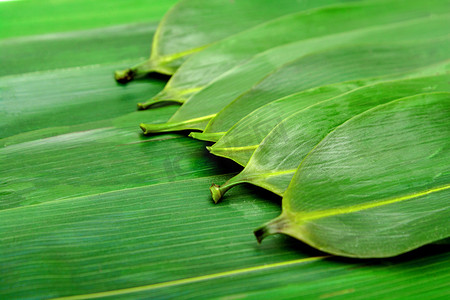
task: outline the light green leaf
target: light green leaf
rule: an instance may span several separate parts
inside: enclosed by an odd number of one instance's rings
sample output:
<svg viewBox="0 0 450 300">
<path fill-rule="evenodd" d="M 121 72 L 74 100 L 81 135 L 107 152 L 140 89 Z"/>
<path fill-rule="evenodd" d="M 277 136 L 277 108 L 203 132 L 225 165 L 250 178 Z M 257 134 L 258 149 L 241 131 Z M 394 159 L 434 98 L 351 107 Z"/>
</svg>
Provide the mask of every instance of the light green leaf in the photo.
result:
<svg viewBox="0 0 450 300">
<path fill-rule="evenodd" d="M 450 91 L 450 74 L 442 76 L 404 80 L 375 84 L 360 88 L 340 96 L 314 104 L 306 104 L 303 108 L 278 124 L 259 145 L 255 145 L 256 149 L 243 171 L 229 180 L 221 186 L 212 185 L 211 190 L 214 202 L 218 202 L 226 191 L 239 184 L 250 183 L 264 188 L 282 196 L 286 190 L 300 163 L 317 144 L 330 132 L 354 116 L 374 107 L 396 99 L 423 93 L 437 91 Z"/>
<path fill-rule="evenodd" d="M 284 16 L 230 37 L 190 57 L 177 71 L 169 81 L 164 90 L 152 99 L 139 107 L 146 108 L 155 103 L 167 101 L 173 101 L 182 103 L 217 79 L 219 76 L 251 58 L 252 56 L 275 47 L 302 40 L 368 27 L 380 26 L 427 16 L 441 14 L 447 12 L 446 5 L 441 1 L 434 1 L 430 2 L 397 0 L 395 1 L 367 1 L 360 3 L 335 5 L 330 7 L 315 9 Z M 298 53 L 298 48 L 289 48 L 281 54 L 275 49 L 272 55 L 267 52 L 267 58 L 261 57 L 262 63 L 269 64 L 286 62 L 302 54 L 303 49 Z M 326 3 L 326 1 L 309 1 L 308 6 L 315 6 Z M 263 69 L 257 69 L 259 73 L 265 74 Z M 343 1 L 327 1 L 330 3 Z M 238 81 L 235 86 L 240 86 Z"/>
<path fill-rule="evenodd" d="M 266 76 L 262 71 L 262 65 L 269 64 L 272 72 L 283 64 L 277 65 L 275 57 L 289 57 L 288 53 L 295 52 L 297 57 L 301 57 L 307 54 L 341 45 L 348 45 L 360 43 L 371 43 L 395 41 L 411 41 L 418 42 L 422 39 L 426 39 L 444 37 L 448 35 L 447 25 L 450 24 L 450 17 L 448 15 L 436 18 L 428 18 L 386 26 L 377 26 L 366 29 L 347 32 L 346 33 L 298 43 L 295 47 L 290 47 L 279 52 L 278 55 L 270 55 L 271 59 L 265 58 L 263 64 L 258 59 L 257 68 L 246 72 L 247 77 L 257 73 L 260 76 L 253 75 L 256 83 Z M 220 134 L 226 132 L 236 123 L 248 114 L 265 104 L 261 97 L 253 98 L 248 98 L 242 96 L 247 99 L 244 106 L 238 99 L 236 104 L 233 102 L 220 111 L 208 124 L 203 133 L 193 133 L 192 137 L 199 139 L 210 141 L 216 141 L 220 138 Z M 249 70 L 254 63 L 252 59 L 251 65 L 246 64 L 244 67 Z"/>
<path fill-rule="evenodd" d="M 210 134 L 210 138 L 220 138 L 215 144 L 208 148 L 212 154 L 230 159 L 245 167 L 257 147 L 270 131 L 276 127 L 281 121 L 303 109 L 309 105 L 334 97 L 354 89 L 379 82 L 401 78 L 414 78 L 440 75 L 450 73 L 450 60 L 445 62 L 424 68 L 411 73 L 394 75 L 389 77 L 372 78 L 364 80 L 357 80 L 323 86 L 290 95 L 269 103 L 253 111 L 234 125 L 229 131 L 224 134 L 220 133 L 216 135 Z"/>
<path fill-rule="evenodd" d="M 282 233 L 290 235 L 326 252 L 350 257 L 381 257 L 394 256 L 416 248 L 428 243 L 450 237 L 450 207 L 448 203 L 450 187 L 450 175 L 448 167 L 450 160 L 450 133 L 448 122 L 450 115 L 450 93 L 430 93 L 400 99 L 374 108 L 351 119 L 337 128 L 312 150 L 302 162 L 282 201 L 283 214 L 254 232 L 259 240 L 269 234 Z"/>
<path fill-rule="evenodd" d="M 157 72 L 170 75 L 174 73 L 189 55 L 201 51 L 215 42 L 246 29 L 257 25 L 269 20 L 295 11 L 330 3 L 355 0 L 318 0 L 314 1 L 302 0 L 298 1 L 286 0 L 279 0 L 275 2 L 271 0 L 240 0 L 236 1 L 220 0 L 181 0 L 167 13 L 161 21 L 153 40 L 150 59 L 132 68 L 116 72 L 116 80 L 126 83 L 136 77 L 141 77 L 151 72 Z"/>
<path fill-rule="evenodd" d="M 239 82 L 235 80 L 228 82 L 217 81 L 200 92 L 180 107 L 167 123 L 159 124 L 140 124 L 145 134 L 191 129 L 204 130 L 208 123 L 221 109 L 232 101 L 232 105 L 239 110 L 243 106 L 252 104 L 254 99 L 258 99 L 258 103 L 264 104 L 285 96 L 311 88 L 344 81 L 405 73 L 447 59 L 450 51 L 450 44 L 448 39 L 431 41 L 407 43 L 395 43 L 368 45 L 355 45 L 337 48 L 308 55 L 280 68 L 244 94 L 233 100 L 240 93 L 236 87 L 238 83 L 245 84 L 247 78 L 242 76 Z"/>
</svg>

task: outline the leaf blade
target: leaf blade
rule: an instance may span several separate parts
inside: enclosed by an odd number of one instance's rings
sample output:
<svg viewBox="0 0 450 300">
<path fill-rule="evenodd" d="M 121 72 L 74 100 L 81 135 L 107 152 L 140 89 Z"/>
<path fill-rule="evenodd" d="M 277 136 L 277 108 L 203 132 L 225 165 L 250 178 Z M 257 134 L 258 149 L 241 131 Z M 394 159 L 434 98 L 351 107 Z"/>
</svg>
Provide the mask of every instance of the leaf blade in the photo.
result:
<svg viewBox="0 0 450 300">
<path fill-rule="evenodd" d="M 441 14 L 446 11 L 441 2 L 427 3 L 422 2 L 382 1 L 370 1 L 366 2 L 342 3 L 327 7 L 314 9 L 304 12 L 288 15 L 226 39 L 191 57 L 181 66 L 170 80 L 164 90 L 154 98 L 155 102 L 177 100 L 182 103 L 203 89 L 219 76 L 251 58 L 252 56 L 277 46 L 301 40 L 362 28 L 369 26 L 386 24 L 428 16 L 427 11 L 433 14 Z M 150 100 L 147 105 L 155 103 Z M 286 53 L 283 55 L 292 55 L 292 53 Z M 317 1 L 312 5 L 318 5 Z M 386 10 L 387 5 L 390 9 Z"/>
<path fill-rule="evenodd" d="M 279 195 L 283 196 L 300 164 L 321 141 L 325 137 L 337 127 L 346 122 L 353 117 L 377 106 L 402 98 L 433 91 L 449 91 L 448 82 L 450 75 L 446 74 L 441 76 L 423 77 L 415 79 L 390 81 L 364 86 L 327 100 L 307 105 L 278 124 L 265 138 L 257 148 L 242 172 L 232 178 L 218 188 L 219 192 L 214 199 L 216 203 L 226 191 L 238 184 L 245 183 L 255 184 Z"/>
<path fill-rule="evenodd" d="M 434 40 L 435 46 L 432 41 L 417 43 L 393 43 L 369 45 L 338 47 L 307 55 L 277 70 L 239 97 L 240 92 L 236 84 L 241 84 L 247 89 L 245 77 L 238 82 L 233 80 L 217 81 L 203 90 L 181 106 L 166 124 L 146 124 L 140 128 L 149 132 L 166 132 L 191 129 L 196 130 L 205 130 L 203 124 L 198 124 L 195 120 L 209 116 L 211 120 L 226 104 L 237 107 L 246 103 L 250 105 L 255 103 L 250 99 L 258 99 L 258 103 L 267 103 L 282 97 L 311 88 L 323 85 L 357 79 L 406 73 L 448 59 L 447 38 Z M 417 56 L 418 51 L 423 54 Z"/>
<path fill-rule="evenodd" d="M 450 211 L 445 203 L 449 190 L 447 165 L 450 158 L 448 148 L 448 137 L 450 133 L 443 120 L 448 119 L 449 109 L 449 93 L 429 93 L 401 99 L 376 107 L 349 120 L 330 134 L 311 152 L 300 166 L 283 200 L 283 211 L 290 216 L 278 218 L 281 227 L 264 227 L 292 235 L 323 250 L 340 255 L 358 257 L 383 257 L 397 255 L 431 242 L 448 237 L 450 229 L 446 225 Z M 346 228 L 338 237 L 332 237 L 334 231 L 328 226 L 339 223 Z M 334 190 L 334 197 L 325 203 L 316 196 Z M 378 178 L 375 189 L 370 187 L 370 178 Z M 336 145 L 337 139 L 342 139 L 345 134 L 347 140 Z M 322 171 L 314 167 L 320 161 Z M 376 217 L 383 217 L 383 222 L 376 222 Z M 325 182 L 321 176 L 327 176 L 327 185 L 322 184 Z M 321 193 L 313 188 L 321 185 Z M 352 155 L 341 155 L 343 150 Z M 323 170 L 334 170 L 326 175 Z M 335 153 L 326 159 L 322 155 L 329 155 Z M 326 233 L 319 228 L 327 228 Z M 310 184 L 313 179 L 317 184 Z M 290 226 L 291 218 L 295 220 Z M 340 168 L 332 167 L 339 164 Z M 390 149 L 388 155 L 386 149 Z"/>
<path fill-rule="evenodd" d="M 124 83 L 152 72 L 158 72 L 163 74 L 172 75 L 185 60 L 188 56 L 205 49 L 216 42 L 231 35 L 291 12 L 318 5 L 352 0 L 340 0 L 296 1 L 282 0 L 278 3 L 268 0 L 227 1 L 219 0 L 182 0 L 172 7 L 162 20 L 156 32 L 154 37 L 150 59 L 137 66 L 121 71 L 117 71 L 115 76 L 118 81 Z M 225 23 L 222 18 L 228 19 Z"/>
</svg>

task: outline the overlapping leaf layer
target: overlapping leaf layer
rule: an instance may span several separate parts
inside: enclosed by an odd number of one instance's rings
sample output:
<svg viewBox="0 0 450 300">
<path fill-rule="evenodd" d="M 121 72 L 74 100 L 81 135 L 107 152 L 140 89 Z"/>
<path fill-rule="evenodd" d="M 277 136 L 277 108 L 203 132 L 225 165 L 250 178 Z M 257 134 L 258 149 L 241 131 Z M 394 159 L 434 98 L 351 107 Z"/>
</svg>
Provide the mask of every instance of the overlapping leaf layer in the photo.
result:
<svg viewBox="0 0 450 300">
<path fill-rule="evenodd" d="M 323 5 L 314 9 L 296 12 L 277 18 L 224 39 L 208 49 L 193 56 L 177 71 L 161 93 L 139 107 L 146 108 L 163 101 L 175 101 L 183 104 L 167 123 L 141 123 L 140 128 L 147 134 L 188 130 L 199 130 L 190 134 L 193 138 L 218 143 L 207 148 L 211 153 L 233 160 L 244 166 L 244 170 L 221 186 L 213 184 L 211 190 L 213 200 L 217 203 L 229 188 L 242 183 L 252 183 L 282 196 L 290 191 L 289 186 L 294 175 L 300 172 L 310 172 L 298 167 L 327 135 L 364 112 L 402 98 L 434 92 L 448 92 L 448 71 L 450 52 L 448 25 L 450 21 L 447 1 L 391 1 L 376 0 Z M 336 254 L 361 257 L 397 255 L 414 247 L 397 247 L 398 251 L 364 252 L 363 247 L 356 251 L 335 251 L 332 246 L 317 248 Z M 291 234 L 296 230 L 301 231 L 301 224 L 290 222 L 289 231 L 267 229 L 268 233 L 277 232 L 287 233 L 317 246 L 301 234 Z M 435 149 L 446 149 L 448 132 L 444 130 Z M 449 168 L 450 157 L 444 154 L 444 169 L 429 176 L 436 177 Z M 438 205 L 446 211 L 448 207 L 442 196 Z M 375 174 L 369 181 L 375 183 L 384 180 Z M 446 233 L 436 235 L 431 242 L 447 237 Z M 381 130 L 375 130 L 373 139 L 380 138 Z M 274 220 L 284 226 L 288 218 Z M 416 139 L 420 140 L 420 123 L 418 123 Z M 448 100 L 445 93 L 435 97 Z M 416 242 L 416 247 L 429 242 Z M 287 214 L 302 214 L 288 210 Z M 378 165 L 385 163 L 374 158 Z M 364 191 L 359 191 L 361 198 L 365 195 Z M 449 195 L 445 188 L 442 193 Z"/>
<path fill-rule="evenodd" d="M 259 1 L 247 0 L 115 1 L 16 1 L 0 3 L 3 30 L 1 44 L 0 93 L 0 298 L 43 298 L 68 297 L 72 299 L 109 298 L 174 298 L 187 299 L 284 297 L 289 298 L 415 298 L 444 298 L 448 290 L 450 256 L 445 238 L 449 237 L 450 131 L 450 91 L 449 0 L 383 0 Z M 173 75 L 164 88 L 164 78 L 146 78 L 125 86 L 115 84 L 111 74 L 145 59 L 153 33 L 151 59 L 115 75 L 122 82 L 154 72 Z M 217 202 L 230 187 L 247 182 L 264 189 L 241 185 L 229 191 L 220 206 L 212 202 L 208 185 L 229 181 L 224 186 L 211 186 L 212 197 Z M 273 233 L 282 233 L 257 246 L 250 230 L 274 218 L 254 232 L 259 240 Z M 198 130 L 189 136 L 216 143 L 211 145 L 168 131 Z M 153 109 L 136 112 L 134 103 L 152 98 L 140 107 Z M 160 105 L 167 101 L 182 103 L 181 108 Z M 371 260 L 353 260 L 338 256 L 365 258 L 396 257 Z M 140 135 L 137 126 L 142 121 L 141 129 L 152 136 Z"/>
</svg>

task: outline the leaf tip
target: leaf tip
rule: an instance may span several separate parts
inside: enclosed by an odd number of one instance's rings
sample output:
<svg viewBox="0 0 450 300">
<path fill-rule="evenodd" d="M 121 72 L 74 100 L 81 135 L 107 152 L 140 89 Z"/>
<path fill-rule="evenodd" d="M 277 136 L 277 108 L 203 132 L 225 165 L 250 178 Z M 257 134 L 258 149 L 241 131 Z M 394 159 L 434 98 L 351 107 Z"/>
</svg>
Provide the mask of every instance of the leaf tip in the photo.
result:
<svg viewBox="0 0 450 300">
<path fill-rule="evenodd" d="M 261 243 L 263 239 L 270 235 L 276 234 L 278 233 L 282 233 L 285 228 L 289 223 L 289 221 L 283 214 L 278 217 L 272 220 L 258 228 L 253 232 L 259 244 Z"/>
<path fill-rule="evenodd" d="M 137 103 L 137 109 L 140 110 L 146 110 L 148 107 L 144 104 L 146 103 Z"/>
<path fill-rule="evenodd" d="M 217 185 L 213 183 L 210 188 L 210 193 L 211 191 L 212 198 L 215 204 L 217 204 L 221 199 L 223 195 L 219 185 Z"/>
<path fill-rule="evenodd" d="M 114 76 L 116 81 L 121 84 L 125 84 L 133 80 L 135 76 L 135 72 L 131 68 L 127 68 L 129 69 L 115 71 Z"/>
<path fill-rule="evenodd" d="M 142 123 L 141 122 L 140 127 L 144 134 L 148 134 L 146 126 L 146 124 Z"/>
<path fill-rule="evenodd" d="M 265 227 L 262 227 L 257 229 L 253 232 L 255 236 L 258 243 L 259 244 L 261 244 L 262 240 L 267 236 L 269 235 Z"/>
</svg>

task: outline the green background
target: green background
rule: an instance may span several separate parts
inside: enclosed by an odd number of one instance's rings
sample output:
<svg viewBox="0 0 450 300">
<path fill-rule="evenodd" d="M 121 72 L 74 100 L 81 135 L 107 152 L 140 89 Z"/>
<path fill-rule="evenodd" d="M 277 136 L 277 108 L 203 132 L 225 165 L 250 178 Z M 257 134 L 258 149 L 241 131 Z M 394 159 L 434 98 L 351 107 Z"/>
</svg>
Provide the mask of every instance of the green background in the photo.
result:
<svg viewBox="0 0 450 300">
<path fill-rule="evenodd" d="M 449 254 L 445 245 L 428 246 L 396 258 L 377 260 L 357 260 L 329 257 L 293 239 L 283 236 L 269 237 L 261 246 L 256 243 L 251 230 L 280 214 L 280 199 L 267 192 L 246 186 L 233 189 L 218 206 L 211 202 L 208 186 L 212 183 L 222 183 L 240 169 L 232 163 L 209 155 L 205 148 L 206 144 L 176 133 L 143 138 L 137 125 L 141 122 L 164 122 L 176 111 L 175 105 L 142 112 L 135 111 L 136 103 L 151 97 L 163 88 L 165 81 L 159 78 L 149 78 L 121 86 L 113 82 L 113 71 L 140 62 L 149 55 L 151 39 L 159 20 L 175 1 L 163 0 L 56 0 L 24 1 L 0 2 L 0 278 L 0 298 L 50 298 L 77 295 L 80 299 L 96 297 L 113 298 L 183 298 L 263 299 L 286 298 L 329 299 L 340 298 L 444 298 L 449 296 Z"/>
</svg>

